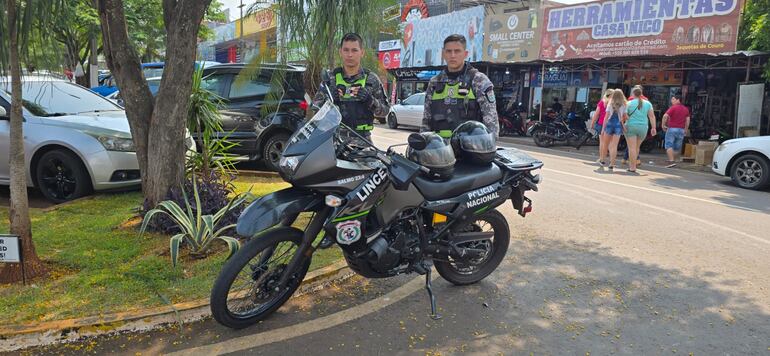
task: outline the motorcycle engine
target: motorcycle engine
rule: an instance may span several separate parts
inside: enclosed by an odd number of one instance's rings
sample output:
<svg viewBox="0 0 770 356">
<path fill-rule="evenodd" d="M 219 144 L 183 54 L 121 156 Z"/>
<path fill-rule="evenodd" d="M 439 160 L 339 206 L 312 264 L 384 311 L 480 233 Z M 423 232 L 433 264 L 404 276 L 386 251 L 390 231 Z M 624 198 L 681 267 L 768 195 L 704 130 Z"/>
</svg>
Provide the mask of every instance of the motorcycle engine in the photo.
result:
<svg viewBox="0 0 770 356">
<path fill-rule="evenodd" d="M 403 218 L 403 215 L 379 234 L 369 245 L 369 250 L 358 258 L 345 254 L 350 267 L 358 273 L 369 278 L 379 278 L 393 276 L 408 270 L 410 265 L 419 260 L 421 256 L 419 232 L 415 219 Z"/>
</svg>

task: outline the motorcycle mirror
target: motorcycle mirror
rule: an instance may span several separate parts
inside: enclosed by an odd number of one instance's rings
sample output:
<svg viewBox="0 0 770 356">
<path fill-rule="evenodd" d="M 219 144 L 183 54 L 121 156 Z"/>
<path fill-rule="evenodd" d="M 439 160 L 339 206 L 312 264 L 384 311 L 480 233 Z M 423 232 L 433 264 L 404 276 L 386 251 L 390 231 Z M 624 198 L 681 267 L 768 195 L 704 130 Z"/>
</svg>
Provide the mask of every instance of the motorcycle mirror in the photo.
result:
<svg viewBox="0 0 770 356">
<path fill-rule="evenodd" d="M 408 143 L 409 147 L 415 150 L 422 150 L 426 148 L 427 146 L 427 141 L 425 137 L 417 133 L 413 133 L 408 136 Z"/>
<path fill-rule="evenodd" d="M 325 69 L 321 71 L 321 80 L 324 82 L 328 82 L 330 78 L 329 70 Z"/>
</svg>

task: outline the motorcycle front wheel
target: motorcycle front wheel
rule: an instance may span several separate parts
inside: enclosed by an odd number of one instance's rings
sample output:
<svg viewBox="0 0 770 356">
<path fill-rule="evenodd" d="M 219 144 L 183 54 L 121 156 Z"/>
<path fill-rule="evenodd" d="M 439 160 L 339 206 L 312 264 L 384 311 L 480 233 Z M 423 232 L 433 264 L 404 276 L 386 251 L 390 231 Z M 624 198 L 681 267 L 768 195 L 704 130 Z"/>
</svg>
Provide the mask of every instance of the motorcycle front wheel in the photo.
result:
<svg viewBox="0 0 770 356">
<path fill-rule="evenodd" d="M 469 223 L 459 228 L 457 232 L 493 232 L 492 240 L 474 241 L 461 244 L 457 247 L 472 249 L 481 249 L 485 252 L 479 257 L 469 261 L 453 261 L 450 256 L 449 261 L 435 261 L 434 263 L 437 271 L 444 279 L 456 285 L 466 285 L 476 283 L 491 274 L 500 264 L 506 255 L 510 239 L 510 234 L 508 223 L 503 215 L 498 210 L 491 210 L 478 216 Z"/>
<path fill-rule="evenodd" d="M 539 130 L 535 130 L 532 134 L 535 144 L 540 147 L 549 147 L 553 145 L 553 139 L 549 137 L 545 136 L 547 135 L 545 131 L 546 130 L 540 129 Z"/>
<path fill-rule="evenodd" d="M 250 326 L 270 315 L 287 301 L 300 285 L 310 266 L 310 257 L 297 271 L 286 271 L 287 266 L 299 247 L 303 236 L 303 231 L 290 227 L 279 227 L 257 236 L 240 248 L 238 252 L 230 258 L 223 267 L 213 286 L 210 299 L 211 312 L 216 321 L 227 327 L 238 329 Z M 292 273 L 287 286 L 282 290 L 276 291 L 277 284 L 284 273 Z"/>
</svg>

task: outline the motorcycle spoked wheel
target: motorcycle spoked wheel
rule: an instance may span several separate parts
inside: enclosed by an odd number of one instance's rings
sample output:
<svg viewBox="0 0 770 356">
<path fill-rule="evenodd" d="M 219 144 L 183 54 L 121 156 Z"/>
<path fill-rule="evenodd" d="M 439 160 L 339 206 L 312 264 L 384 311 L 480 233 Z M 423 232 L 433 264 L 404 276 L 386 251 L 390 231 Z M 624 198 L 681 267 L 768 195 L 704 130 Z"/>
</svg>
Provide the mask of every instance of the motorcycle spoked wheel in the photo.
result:
<svg viewBox="0 0 770 356">
<path fill-rule="evenodd" d="M 549 147 L 553 145 L 554 140 L 550 137 L 546 137 L 546 133 L 545 130 L 541 129 L 537 130 L 532 134 L 535 144 L 540 147 Z"/>
<path fill-rule="evenodd" d="M 510 240 L 510 231 L 505 217 L 498 210 L 491 210 L 475 218 L 472 222 L 456 230 L 460 232 L 493 232 L 494 236 L 491 240 L 467 242 L 457 247 L 487 250 L 481 257 L 467 262 L 453 261 L 450 256 L 449 261 L 435 261 L 434 263 L 437 271 L 444 279 L 456 285 L 466 285 L 476 283 L 485 278 L 495 270 L 503 260 L 507 252 Z"/>
<path fill-rule="evenodd" d="M 275 291 L 275 286 L 286 271 L 287 266 L 299 247 L 303 234 L 301 230 L 289 227 L 281 227 L 269 231 L 254 238 L 240 248 L 238 252 L 229 259 L 223 267 L 213 286 L 210 299 L 211 311 L 215 320 L 225 326 L 235 329 L 239 329 L 250 326 L 270 315 L 287 301 L 300 285 L 309 268 L 311 259 L 307 259 L 306 263 L 293 273 L 286 288 L 281 291 Z"/>
</svg>

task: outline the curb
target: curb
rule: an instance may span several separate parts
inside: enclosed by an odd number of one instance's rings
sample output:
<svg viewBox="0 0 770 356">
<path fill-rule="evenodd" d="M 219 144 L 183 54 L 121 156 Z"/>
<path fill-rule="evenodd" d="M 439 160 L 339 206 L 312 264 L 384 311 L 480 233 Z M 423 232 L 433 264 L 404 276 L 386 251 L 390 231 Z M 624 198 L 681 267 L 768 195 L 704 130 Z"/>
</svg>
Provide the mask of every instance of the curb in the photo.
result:
<svg viewBox="0 0 770 356">
<path fill-rule="evenodd" d="M 539 147 L 533 143 L 525 142 L 509 137 L 501 137 L 499 141 L 507 145 L 522 146 L 534 149 L 534 151 L 540 150 L 547 154 L 548 151 L 554 152 L 550 154 L 561 153 L 595 159 L 597 158 L 597 156 L 581 151 L 568 149 L 568 146 L 544 147 Z M 676 167 L 672 168 L 667 168 L 661 165 L 652 165 L 645 163 L 648 161 L 643 161 L 642 169 L 644 169 L 655 172 L 669 174 L 676 174 L 675 172 L 685 172 L 705 176 L 715 176 L 708 166 L 693 166 L 691 170 L 687 167 L 680 164 Z M 560 149 L 557 147 L 565 147 L 566 149 Z"/>
<path fill-rule="evenodd" d="M 142 310 L 109 314 L 80 318 L 46 322 L 33 325 L 29 324 L 4 326 L 0 327 L 0 351 L 12 351 L 30 347 L 41 346 L 77 340 L 81 338 L 120 332 L 143 331 L 154 329 L 167 324 L 191 322 L 210 316 L 208 298 Z M 325 267 L 309 272 L 296 292 L 293 297 L 308 294 L 321 289 L 334 282 L 344 280 L 354 275 L 344 259 Z"/>
<path fill-rule="evenodd" d="M 273 178 L 280 178 L 280 175 L 276 172 L 267 171 L 245 170 L 237 170 L 237 174 L 240 175 L 252 177 Z"/>
</svg>

